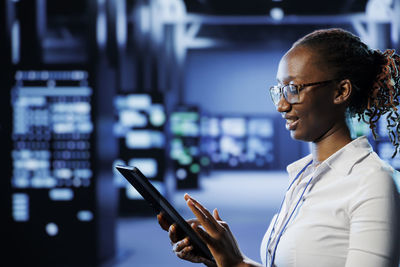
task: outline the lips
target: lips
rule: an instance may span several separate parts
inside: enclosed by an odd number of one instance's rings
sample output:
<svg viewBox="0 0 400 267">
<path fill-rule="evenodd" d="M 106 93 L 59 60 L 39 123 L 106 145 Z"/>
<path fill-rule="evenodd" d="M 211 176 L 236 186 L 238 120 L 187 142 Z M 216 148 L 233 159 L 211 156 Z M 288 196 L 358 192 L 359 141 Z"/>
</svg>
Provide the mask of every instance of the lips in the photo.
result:
<svg viewBox="0 0 400 267">
<path fill-rule="evenodd" d="M 287 130 L 295 130 L 297 126 L 299 119 L 299 118 L 294 116 L 290 116 L 286 115 L 287 116 L 284 116 L 285 121 L 286 119 L 286 125 L 285 125 Z"/>
</svg>

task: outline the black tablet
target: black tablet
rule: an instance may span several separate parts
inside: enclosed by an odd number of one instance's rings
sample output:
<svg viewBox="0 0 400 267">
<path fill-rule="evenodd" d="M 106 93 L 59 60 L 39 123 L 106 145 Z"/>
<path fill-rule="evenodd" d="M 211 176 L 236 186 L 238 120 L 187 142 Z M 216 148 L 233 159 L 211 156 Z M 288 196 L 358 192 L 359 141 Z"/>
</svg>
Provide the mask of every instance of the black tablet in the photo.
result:
<svg viewBox="0 0 400 267">
<path fill-rule="evenodd" d="M 197 234 L 180 214 L 176 210 L 149 181 L 141 172 L 138 168 L 129 166 L 116 166 L 116 168 L 128 181 L 143 197 L 155 211 L 157 214 L 162 211 L 164 213 L 165 217 L 171 224 L 174 223 L 184 232 L 184 235 L 189 237 L 194 249 L 204 257 L 210 260 L 214 261 L 213 257 L 211 253 L 206 245 Z"/>
</svg>

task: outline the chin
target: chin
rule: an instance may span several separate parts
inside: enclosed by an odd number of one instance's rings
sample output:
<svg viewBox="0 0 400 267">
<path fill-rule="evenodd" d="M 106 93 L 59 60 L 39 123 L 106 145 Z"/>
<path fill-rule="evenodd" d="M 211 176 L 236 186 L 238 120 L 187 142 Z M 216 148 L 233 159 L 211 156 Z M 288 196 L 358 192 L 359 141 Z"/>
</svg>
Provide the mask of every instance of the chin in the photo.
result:
<svg viewBox="0 0 400 267">
<path fill-rule="evenodd" d="M 306 135 L 302 134 L 297 130 L 292 130 L 294 131 L 290 131 L 291 138 L 294 140 L 300 141 L 309 142 L 313 141 L 313 139 Z"/>
</svg>

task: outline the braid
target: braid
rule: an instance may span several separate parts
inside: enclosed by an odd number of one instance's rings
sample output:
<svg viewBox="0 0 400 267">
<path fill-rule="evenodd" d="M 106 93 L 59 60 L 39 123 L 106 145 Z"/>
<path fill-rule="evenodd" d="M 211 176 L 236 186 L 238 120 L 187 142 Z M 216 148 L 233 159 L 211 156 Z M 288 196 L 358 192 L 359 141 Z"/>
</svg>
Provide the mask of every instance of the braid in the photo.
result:
<svg viewBox="0 0 400 267">
<path fill-rule="evenodd" d="M 372 50 L 356 36 L 349 32 L 342 29 L 335 28 L 333 29 L 317 30 L 307 35 L 295 42 L 293 46 L 304 46 L 309 47 L 321 54 L 330 67 L 335 71 L 338 79 L 348 79 L 352 82 L 353 92 L 349 103 L 348 110 L 350 116 L 358 116 L 358 121 L 362 120 L 368 123 L 375 140 L 377 138 L 376 129 L 376 124 L 383 114 L 387 114 L 387 127 L 389 139 L 395 147 L 393 158 L 399 150 L 400 152 L 400 115 L 396 109 L 399 104 L 400 90 L 400 57 L 396 55 L 394 50 L 387 50 L 383 53 L 377 50 Z"/>
</svg>

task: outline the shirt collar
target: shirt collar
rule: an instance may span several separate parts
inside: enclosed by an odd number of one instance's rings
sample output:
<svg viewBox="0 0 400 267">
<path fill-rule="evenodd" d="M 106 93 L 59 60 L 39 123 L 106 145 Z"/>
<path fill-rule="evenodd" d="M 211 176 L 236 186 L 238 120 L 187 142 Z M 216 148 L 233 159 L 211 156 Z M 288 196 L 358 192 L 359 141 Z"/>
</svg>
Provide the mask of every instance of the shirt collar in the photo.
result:
<svg viewBox="0 0 400 267">
<path fill-rule="evenodd" d="M 361 136 L 354 140 L 337 151 L 324 161 L 320 164 L 318 173 L 328 168 L 335 170 L 338 174 L 343 175 L 348 175 L 354 165 L 362 158 L 363 158 L 372 152 L 373 150 L 368 140 L 365 136 Z M 297 174 L 306 164 L 312 160 L 312 155 L 310 154 L 300 159 L 287 166 L 287 171 L 289 175 L 291 181 Z"/>
</svg>

